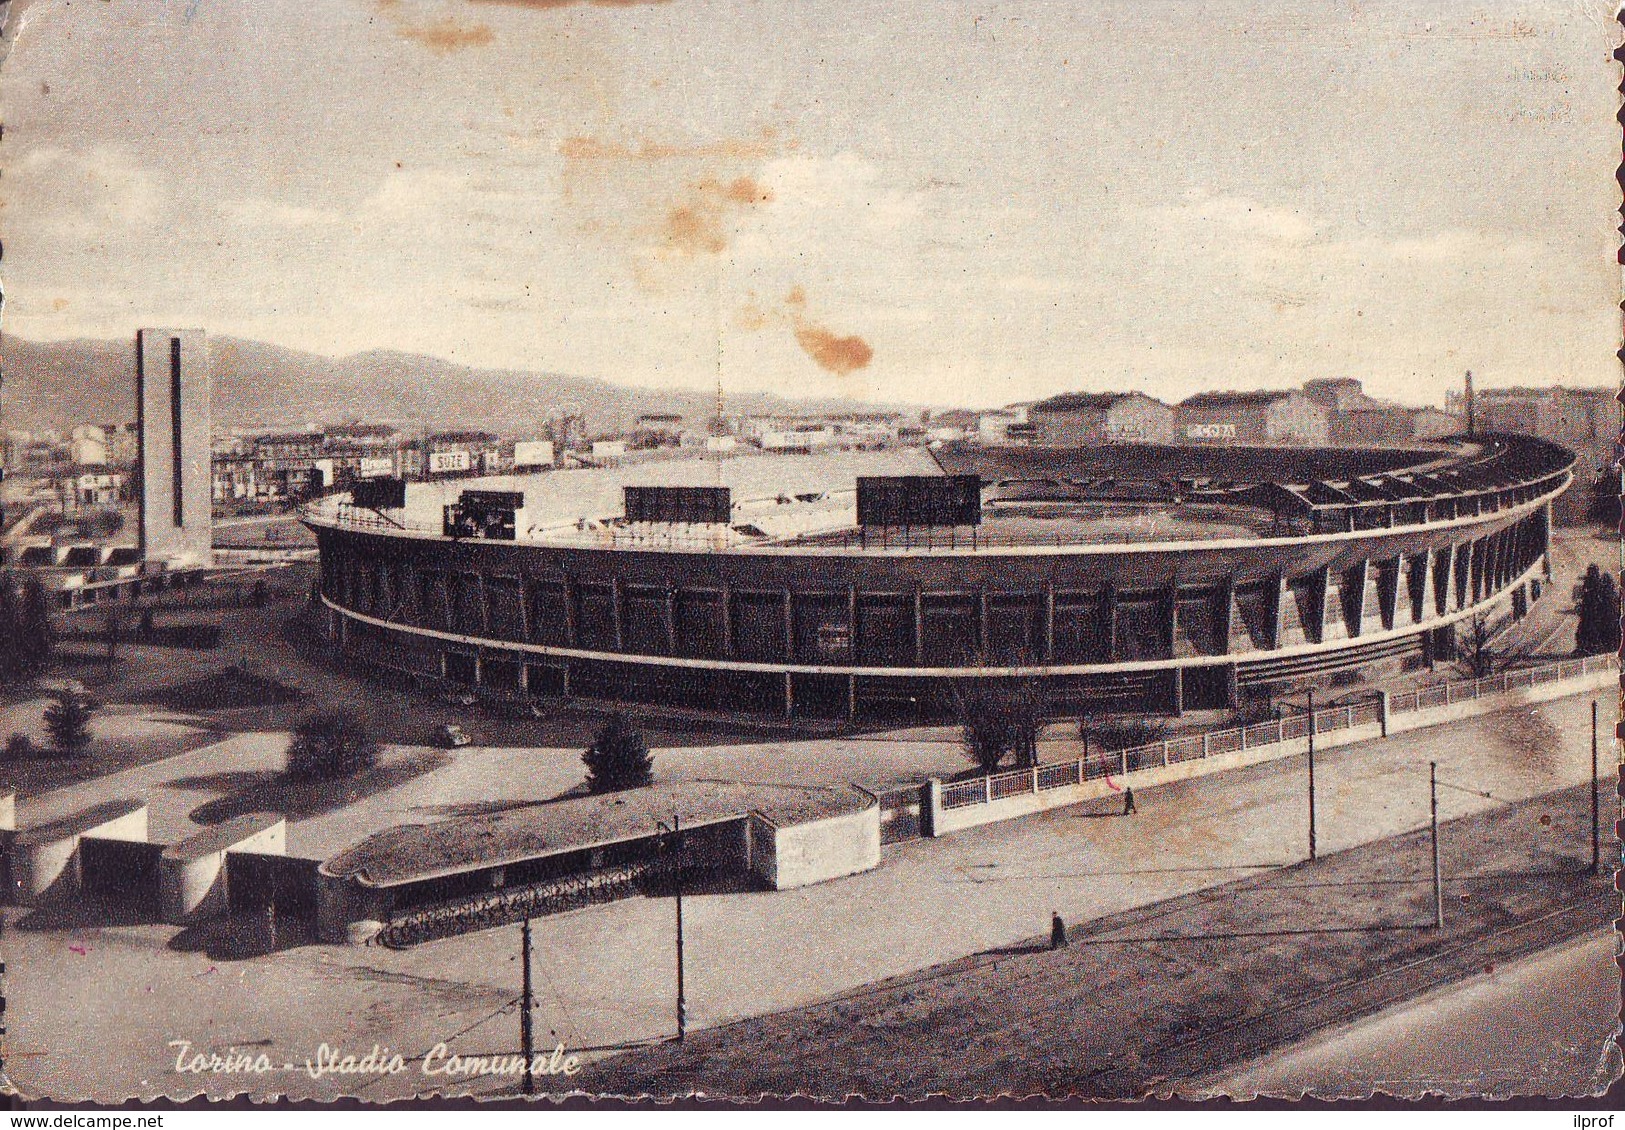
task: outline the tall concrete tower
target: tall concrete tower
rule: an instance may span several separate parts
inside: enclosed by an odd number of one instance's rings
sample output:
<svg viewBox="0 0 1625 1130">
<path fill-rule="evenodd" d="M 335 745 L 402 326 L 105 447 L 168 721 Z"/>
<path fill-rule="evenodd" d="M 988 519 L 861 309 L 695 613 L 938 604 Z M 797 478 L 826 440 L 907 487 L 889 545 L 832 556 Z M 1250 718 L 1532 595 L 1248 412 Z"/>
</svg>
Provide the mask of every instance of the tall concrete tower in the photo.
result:
<svg viewBox="0 0 1625 1130">
<path fill-rule="evenodd" d="M 140 502 L 140 539 L 143 559 L 181 565 L 207 565 L 211 559 L 211 426 L 208 348 L 205 333 L 198 329 L 176 330 L 146 328 L 136 332 L 136 364 L 141 483 Z"/>
</svg>

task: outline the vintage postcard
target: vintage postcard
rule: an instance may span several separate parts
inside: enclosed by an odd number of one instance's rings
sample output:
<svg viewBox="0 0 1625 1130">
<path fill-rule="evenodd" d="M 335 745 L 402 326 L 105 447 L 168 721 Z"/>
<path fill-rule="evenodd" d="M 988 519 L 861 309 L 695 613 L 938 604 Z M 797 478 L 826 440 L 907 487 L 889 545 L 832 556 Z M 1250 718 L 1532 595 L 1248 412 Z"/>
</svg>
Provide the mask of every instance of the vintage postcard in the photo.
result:
<svg viewBox="0 0 1625 1130">
<path fill-rule="evenodd" d="M 12 0 L 1 67 L 0 847 L 4 1081 L 16 1102 L 553 1096 L 1048 1099 L 1599 1096 L 1618 1080 L 1619 369 L 1619 22 L 1600 0 L 1091 0 L 996 3 L 973 0 Z"/>
</svg>

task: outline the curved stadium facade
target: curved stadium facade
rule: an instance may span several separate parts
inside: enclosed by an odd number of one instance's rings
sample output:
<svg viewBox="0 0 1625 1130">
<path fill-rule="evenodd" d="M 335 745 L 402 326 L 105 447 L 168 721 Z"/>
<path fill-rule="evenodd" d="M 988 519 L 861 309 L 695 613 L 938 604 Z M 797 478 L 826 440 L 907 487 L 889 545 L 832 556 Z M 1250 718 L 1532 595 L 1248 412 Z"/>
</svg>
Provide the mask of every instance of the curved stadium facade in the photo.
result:
<svg viewBox="0 0 1625 1130">
<path fill-rule="evenodd" d="M 448 536 L 421 518 L 442 499 L 415 497 L 441 484 L 411 484 L 406 509 L 375 514 L 334 494 L 305 512 L 320 545 L 321 594 L 332 639 L 355 660 L 420 678 L 485 687 L 495 692 L 718 708 L 791 717 L 906 720 L 943 714 L 964 679 L 1033 678 L 1052 709 L 1165 713 L 1233 705 L 1257 688 L 1453 654 L 1457 623 L 1483 613 L 1522 615 L 1549 577 L 1550 502 L 1570 484 L 1573 455 L 1558 446 L 1523 436 L 1477 436 L 1410 450 L 1111 447 L 1065 453 L 949 447 L 935 457 L 942 470 L 982 478 L 984 521 L 975 531 L 858 529 L 845 482 L 820 491 L 739 503 L 732 526 L 687 529 L 629 524 L 618 515 L 522 529 L 514 541 Z"/>
</svg>

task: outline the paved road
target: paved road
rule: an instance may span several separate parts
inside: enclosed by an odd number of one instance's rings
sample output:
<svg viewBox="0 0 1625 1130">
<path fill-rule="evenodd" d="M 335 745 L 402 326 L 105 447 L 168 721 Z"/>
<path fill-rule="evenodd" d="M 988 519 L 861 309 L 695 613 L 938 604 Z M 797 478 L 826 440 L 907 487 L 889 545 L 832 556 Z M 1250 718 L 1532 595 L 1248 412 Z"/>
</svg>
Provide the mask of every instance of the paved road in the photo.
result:
<svg viewBox="0 0 1625 1130">
<path fill-rule="evenodd" d="M 1450 1097 L 1532 1095 L 1592 1096 L 1603 1092 L 1621 1073 L 1620 1046 L 1615 1042 L 1620 1004 L 1620 970 L 1614 961 L 1615 939 L 1605 935 L 1579 940 L 1513 963 L 1207 1079 L 1200 1086 L 1233 1095 L 1367 1097 L 1374 1091 L 1408 1096 L 1433 1091 Z"/>
<path fill-rule="evenodd" d="M 788 892 L 712 891 L 687 898 L 691 1018 L 697 1027 L 790 1007 L 889 976 L 1025 939 L 1045 929 L 1051 908 L 1077 922 L 1180 895 L 1302 857 L 1306 837 L 1303 763 L 1296 759 L 1143 791 L 1136 818 L 1072 808 L 889 850 L 879 870 L 844 880 Z M 159 1032 L 221 1045 L 255 1039 L 299 1057 L 324 1040 L 367 1049 L 375 1041 L 422 1049 L 472 1024 L 464 1046 L 511 1046 L 511 1020 L 480 1021 L 516 992 L 517 929 L 492 931 L 403 951 L 314 947 L 245 962 L 169 927 L 64 928 L 47 923 L 7 932 L 13 1043 L 39 1055 L 16 1058 L 14 1079 L 25 1089 L 92 1086 L 97 1094 L 166 1093 L 199 1080 L 174 1077 Z M 1421 827 L 1427 820 L 1427 761 L 1441 763 L 1441 816 L 1447 819 L 1582 782 L 1589 777 L 1589 698 L 1573 698 L 1324 753 L 1317 761 L 1321 846 L 1326 853 Z M 538 921 L 539 1035 L 582 1049 L 657 1037 L 673 1027 L 672 904 L 669 899 L 635 899 Z M 474 760 L 488 772 L 461 777 L 465 789 L 500 798 L 523 786 L 526 765 Z M 1562 817 L 1541 828 L 1556 852 L 1589 860 L 1588 829 Z M 73 1066 L 112 1045 L 128 1051 L 88 1084 Z M 660 754 L 667 766 L 713 767 L 716 747 Z M 228 1093 L 241 1079 L 204 1080 L 210 1094 Z M 382 1082 L 380 1093 L 408 1093 L 424 1083 Z M 1605 735 L 1614 725 L 1613 699 L 1603 697 Z M 343 813 L 318 818 L 331 829 Z M 393 804 L 387 792 L 366 803 Z"/>
</svg>

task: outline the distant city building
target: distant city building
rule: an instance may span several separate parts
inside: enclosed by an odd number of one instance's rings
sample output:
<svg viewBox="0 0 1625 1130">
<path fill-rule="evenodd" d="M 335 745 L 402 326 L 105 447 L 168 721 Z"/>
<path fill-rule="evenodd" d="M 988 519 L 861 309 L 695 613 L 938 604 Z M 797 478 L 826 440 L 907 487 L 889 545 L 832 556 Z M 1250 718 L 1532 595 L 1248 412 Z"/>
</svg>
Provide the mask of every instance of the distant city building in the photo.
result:
<svg viewBox="0 0 1625 1130">
<path fill-rule="evenodd" d="M 1033 442 L 1042 447 L 1082 447 L 1121 443 L 1169 443 L 1173 441 L 1175 413 L 1171 407 L 1142 393 L 1065 393 L 1031 405 L 1027 412 L 1027 419 L 1033 427 Z M 1008 440 L 1011 425 L 1006 423 L 1004 433 Z"/>
<path fill-rule="evenodd" d="M 1010 426 L 1028 423 L 1028 404 L 1010 406 L 981 414 L 977 426 L 977 439 L 984 445 L 997 446 L 1006 445 L 1010 442 L 1009 433 Z"/>
<path fill-rule="evenodd" d="M 136 338 L 137 401 L 141 459 L 140 546 L 145 559 L 191 564 L 208 563 L 212 557 L 210 373 L 207 340 L 202 330 L 141 329 Z"/>
<path fill-rule="evenodd" d="M 590 450 L 592 458 L 599 461 L 610 461 L 622 458 L 627 454 L 627 443 L 623 440 L 598 440 L 592 442 Z"/>
<path fill-rule="evenodd" d="M 1427 407 L 1411 408 L 1411 434 L 1414 439 L 1435 439 L 1457 434 L 1462 430 L 1462 420 L 1457 416 L 1437 408 Z"/>
<path fill-rule="evenodd" d="M 1215 392 L 1198 394 L 1182 402 L 1176 410 L 1178 436 L 1185 443 L 1325 445 L 1328 441 L 1327 412 L 1298 390 L 1287 391 Z"/>
</svg>

